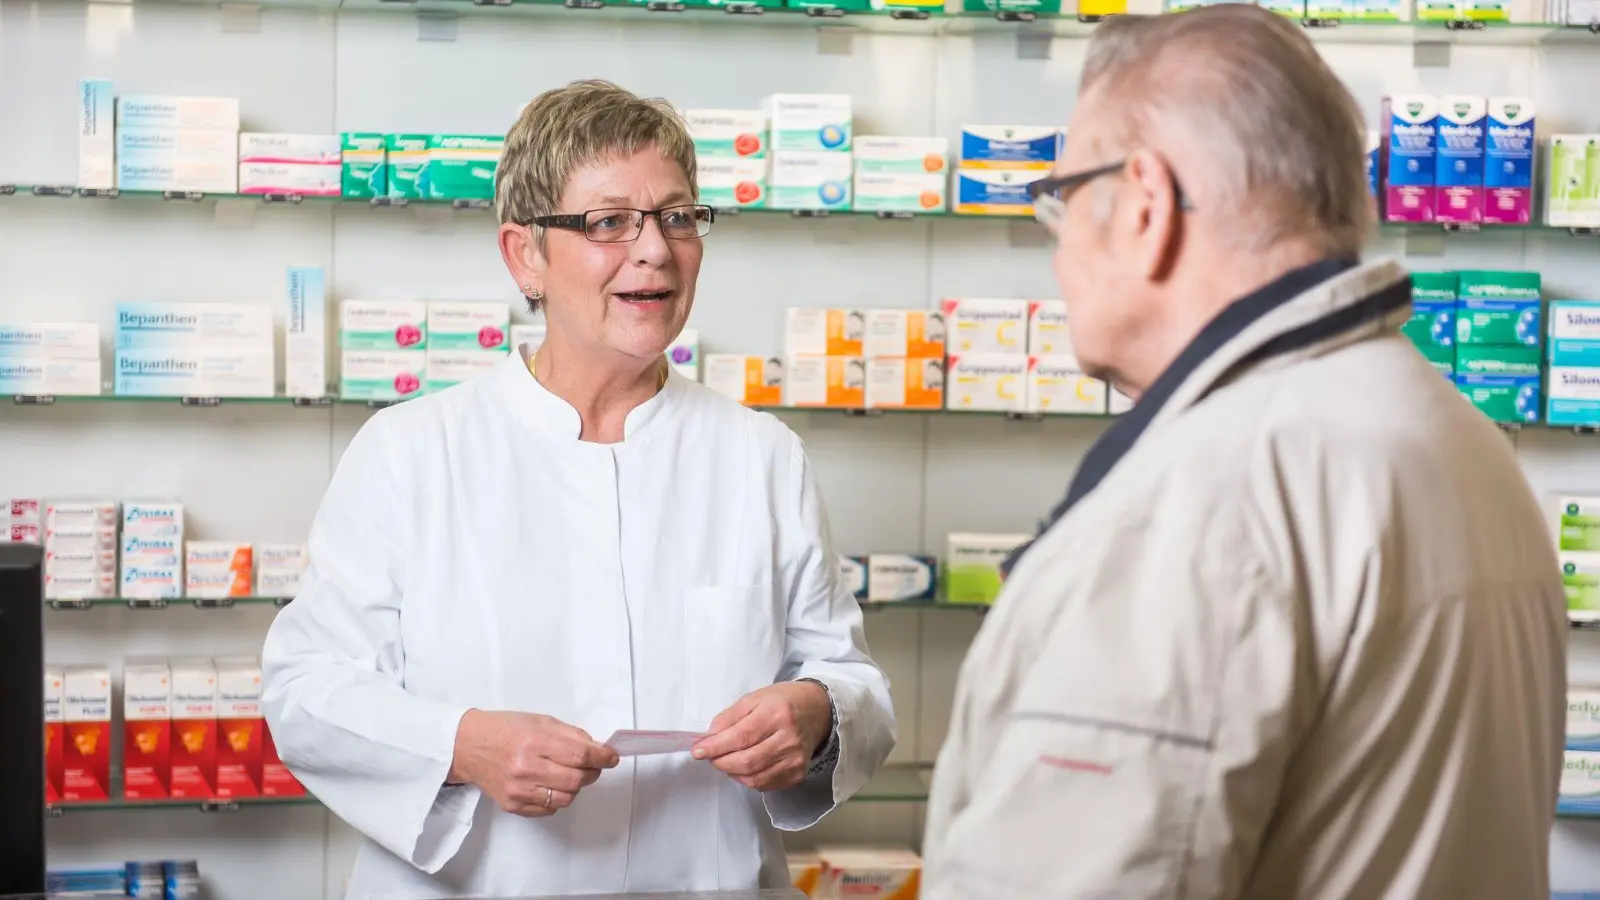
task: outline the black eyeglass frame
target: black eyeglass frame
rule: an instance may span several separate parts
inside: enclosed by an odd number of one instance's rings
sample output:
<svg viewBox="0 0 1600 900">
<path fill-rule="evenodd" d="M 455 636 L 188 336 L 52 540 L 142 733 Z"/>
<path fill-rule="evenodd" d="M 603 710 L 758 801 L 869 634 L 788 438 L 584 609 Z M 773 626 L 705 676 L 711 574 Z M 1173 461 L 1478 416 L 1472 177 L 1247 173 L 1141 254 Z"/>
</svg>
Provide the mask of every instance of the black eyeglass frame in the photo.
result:
<svg viewBox="0 0 1600 900">
<path fill-rule="evenodd" d="M 1079 187 L 1095 179 L 1119 172 L 1126 166 L 1127 158 L 1118 161 L 1080 172 L 1048 177 L 1032 183 L 1028 187 L 1029 200 L 1036 200 L 1047 194 L 1064 203 L 1067 199 L 1063 192 Z M 1174 175 L 1173 186 L 1179 208 L 1184 211 L 1194 211 L 1195 207 Z"/>
<path fill-rule="evenodd" d="M 577 214 L 559 214 L 533 217 L 522 225 L 574 231 L 583 234 L 587 240 L 598 243 L 630 243 L 637 240 L 642 233 L 646 219 L 654 218 L 663 237 L 669 240 L 683 240 L 700 239 L 710 232 L 710 226 L 715 223 L 716 208 L 703 204 L 674 204 L 653 210 L 618 207 L 606 207 L 593 209 Z M 638 226 L 634 236 L 626 240 L 610 241 L 596 241 L 588 234 L 587 217 L 598 212 L 634 213 L 638 215 Z M 705 234 L 698 233 L 693 237 L 674 237 L 668 234 L 661 217 L 667 211 L 686 210 L 705 211 L 707 230 Z"/>
</svg>

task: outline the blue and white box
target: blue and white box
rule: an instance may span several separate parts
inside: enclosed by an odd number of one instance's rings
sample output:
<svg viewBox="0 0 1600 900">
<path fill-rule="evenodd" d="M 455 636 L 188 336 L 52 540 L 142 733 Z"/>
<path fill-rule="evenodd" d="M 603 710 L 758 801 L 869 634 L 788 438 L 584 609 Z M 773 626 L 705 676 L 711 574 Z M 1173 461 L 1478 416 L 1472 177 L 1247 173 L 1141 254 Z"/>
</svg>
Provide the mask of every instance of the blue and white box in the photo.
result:
<svg viewBox="0 0 1600 900">
<path fill-rule="evenodd" d="M 1493 224 L 1527 225 L 1532 221 L 1534 165 L 1536 146 L 1535 107 L 1530 98 L 1489 98 L 1487 105 L 1487 132 L 1484 175 L 1485 193 L 1483 222 Z"/>
<path fill-rule="evenodd" d="M 116 350 L 155 348 L 201 350 L 228 350 L 247 349 L 271 352 L 274 344 L 273 316 L 269 306 L 248 304 L 151 301 L 117 303 L 116 335 L 114 343 Z"/>
<path fill-rule="evenodd" d="M 843 152 L 851 151 L 853 135 L 851 95 L 846 94 L 775 94 L 765 99 L 764 110 L 770 125 L 770 146 L 773 151 Z"/>
<path fill-rule="evenodd" d="M 185 509 L 183 503 L 158 501 L 130 501 L 123 504 L 122 531 L 124 535 L 137 534 L 150 537 L 171 536 L 181 539 L 184 534 L 185 522 Z"/>
<path fill-rule="evenodd" d="M 155 159 L 149 161 L 118 159 L 116 169 L 116 186 L 119 191 L 178 192 L 192 192 L 204 194 L 236 194 L 238 189 L 238 165 L 233 159 L 225 163 L 220 159 L 207 161 L 186 161 L 172 162 Z"/>
<path fill-rule="evenodd" d="M 321 398 L 327 395 L 327 300 L 325 272 L 321 266 L 291 266 L 287 274 L 287 306 L 285 320 L 285 394 L 292 398 Z"/>
<path fill-rule="evenodd" d="M 1573 426 L 1600 426 L 1600 367 L 1569 367 L 1552 365 L 1548 370 L 1548 396 L 1546 404 L 1546 423 L 1550 425 Z"/>
<path fill-rule="evenodd" d="M 1559 783 L 1557 806 L 1558 814 L 1578 814 L 1587 815 L 1600 814 L 1600 752 L 1576 750 L 1566 750 L 1564 756 L 1564 761 Z"/>
<path fill-rule="evenodd" d="M 234 132 L 239 132 L 239 102 L 237 98 L 223 97 L 191 97 L 160 95 L 125 95 L 117 99 L 117 127 L 122 128 L 139 127 L 173 129 L 201 129 Z"/>
<path fill-rule="evenodd" d="M 773 152 L 769 187 L 771 208 L 801 210 L 847 210 L 852 208 L 853 159 L 851 153 L 804 152 L 778 149 Z"/>
<path fill-rule="evenodd" d="M 867 600 L 880 602 L 930 601 L 934 598 L 938 583 L 936 558 L 931 556 L 894 554 L 872 554 L 868 556 L 867 577 Z"/>
<path fill-rule="evenodd" d="M 115 362 L 115 393 L 126 396 L 246 398 L 251 397 L 272 397 L 275 392 L 275 362 L 273 352 L 269 344 L 267 350 L 243 349 L 239 350 L 143 348 L 118 349 Z"/>
<path fill-rule="evenodd" d="M 1600 688 L 1572 686 L 1567 691 L 1566 750 L 1600 751 Z"/>
<path fill-rule="evenodd" d="M 77 114 L 79 133 L 78 187 L 82 189 L 111 190 L 115 185 L 114 89 L 110 79 L 94 78 L 80 79 Z"/>
<path fill-rule="evenodd" d="M 98 360 L 100 355 L 100 335 L 98 325 L 87 323 L 42 323 L 38 324 L 0 324 L 0 357 L 14 359 L 59 359 Z"/>
<path fill-rule="evenodd" d="M 9 358 L 0 353 L 0 395 L 96 396 L 102 393 L 100 362 L 98 357 L 89 359 Z"/>
<path fill-rule="evenodd" d="M 1031 184 L 1049 176 L 1049 170 L 995 169 L 971 169 L 963 166 L 955 171 L 956 186 L 953 210 L 958 214 L 975 215 L 1030 216 L 1033 212 L 1033 202 L 1028 190 Z"/>
<path fill-rule="evenodd" d="M 1548 359 L 1551 367 L 1589 367 L 1600 369 L 1600 301 L 1552 301 L 1549 305 L 1549 342 Z"/>
<path fill-rule="evenodd" d="M 1485 128 L 1488 102 L 1482 96 L 1448 95 L 1440 98 L 1436 127 L 1436 173 L 1435 214 L 1437 222 L 1478 223 L 1483 219 L 1484 196 Z"/>
<path fill-rule="evenodd" d="M 968 125 L 962 128 L 960 140 L 960 166 L 967 169 L 1000 169 L 1051 170 L 1060 154 L 1063 134 L 1059 128 L 1039 126 Z"/>
</svg>

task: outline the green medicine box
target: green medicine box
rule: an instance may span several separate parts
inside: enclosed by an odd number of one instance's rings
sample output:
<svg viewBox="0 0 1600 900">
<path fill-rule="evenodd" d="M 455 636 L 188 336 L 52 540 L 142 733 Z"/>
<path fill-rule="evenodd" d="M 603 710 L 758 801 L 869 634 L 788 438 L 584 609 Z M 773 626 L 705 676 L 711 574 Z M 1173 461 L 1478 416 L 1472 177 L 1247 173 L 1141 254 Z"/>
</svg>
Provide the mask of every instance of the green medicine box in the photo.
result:
<svg viewBox="0 0 1600 900">
<path fill-rule="evenodd" d="M 807 10 L 811 9 L 824 10 L 835 9 L 846 12 L 871 12 L 873 8 L 870 0 L 785 0 L 785 8 Z"/>
<path fill-rule="evenodd" d="M 1540 346 L 1542 338 L 1541 282 L 1539 273 L 1499 271 L 1463 271 L 1458 273 L 1458 296 L 1456 312 L 1456 341 L 1459 347 L 1470 344 Z"/>
<path fill-rule="evenodd" d="M 1524 345 L 1502 346 L 1467 344 L 1455 349 L 1455 372 L 1463 374 L 1476 374 L 1538 377 L 1541 370 L 1541 353 L 1538 347 L 1529 347 Z"/>
<path fill-rule="evenodd" d="M 1584 553 L 1562 553 L 1561 558 L 1562 578 L 1569 616 L 1575 620 L 1584 621 L 1600 620 L 1600 555 Z"/>
<path fill-rule="evenodd" d="M 501 136 L 436 134 L 429 136 L 427 143 L 427 168 L 419 180 L 422 195 L 430 199 L 462 199 L 489 200 L 494 198 L 495 175 L 505 139 Z"/>
<path fill-rule="evenodd" d="M 342 180 L 342 197 L 356 199 L 369 199 L 387 196 L 386 147 L 386 135 L 379 133 L 341 133 Z"/>
<path fill-rule="evenodd" d="M 423 177 L 428 165 L 429 155 L 428 148 L 429 134 L 387 134 L 385 138 L 387 195 L 392 198 L 425 199 Z"/>
<path fill-rule="evenodd" d="M 1026 12 L 1041 16 L 1056 16 L 1062 13 L 1061 0 L 963 0 L 963 11 L 969 13 Z"/>
<path fill-rule="evenodd" d="M 1523 376 L 1488 374 L 1468 374 L 1457 371 L 1454 378 L 1457 389 L 1466 399 L 1493 421 L 1509 423 L 1537 423 L 1541 405 L 1540 379 L 1537 375 Z"/>
<path fill-rule="evenodd" d="M 1541 275 L 1536 272 L 1473 270 L 1454 273 L 1457 280 L 1458 299 L 1536 300 L 1541 298 Z"/>
<path fill-rule="evenodd" d="M 1561 498 L 1561 513 L 1559 523 L 1559 551 L 1600 552 L 1600 498 L 1569 496 Z"/>
<path fill-rule="evenodd" d="M 1457 297 L 1459 278 L 1455 272 L 1415 272 L 1411 274 L 1412 286 L 1411 294 L 1413 302 L 1440 301 L 1454 302 Z"/>
</svg>

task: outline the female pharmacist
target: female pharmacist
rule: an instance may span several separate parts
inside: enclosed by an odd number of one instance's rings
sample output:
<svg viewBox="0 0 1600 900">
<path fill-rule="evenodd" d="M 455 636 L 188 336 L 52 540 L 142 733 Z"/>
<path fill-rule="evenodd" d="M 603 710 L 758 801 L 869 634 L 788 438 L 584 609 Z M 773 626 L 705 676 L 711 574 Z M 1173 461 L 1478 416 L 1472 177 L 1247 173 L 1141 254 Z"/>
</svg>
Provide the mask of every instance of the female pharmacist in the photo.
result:
<svg viewBox="0 0 1600 900">
<path fill-rule="evenodd" d="M 866 654 L 859 608 L 839 579 L 823 507 L 800 440 L 774 418 L 748 410 L 671 371 L 662 354 L 688 320 L 712 209 L 697 205 L 694 150 L 684 126 L 668 107 L 602 82 L 580 82 L 536 97 L 509 133 L 497 176 L 500 252 L 531 306 L 544 309 L 548 335 L 535 353 L 522 346 L 499 370 L 374 416 L 345 452 L 312 527 L 306 589 L 275 621 L 264 647 L 265 706 L 282 758 L 314 794 L 366 836 L 349 886 L 352 897 L 520 896 L 599 892 L 740 889 L 788 883 L 778 830 L 808 827 L 860 787 L 891 750 L 896 729 L 884 675 Z M 679 752 L 621 757 L 641 739 L 616 733 L 640 728 L 692 732 Z"/>
</svg>

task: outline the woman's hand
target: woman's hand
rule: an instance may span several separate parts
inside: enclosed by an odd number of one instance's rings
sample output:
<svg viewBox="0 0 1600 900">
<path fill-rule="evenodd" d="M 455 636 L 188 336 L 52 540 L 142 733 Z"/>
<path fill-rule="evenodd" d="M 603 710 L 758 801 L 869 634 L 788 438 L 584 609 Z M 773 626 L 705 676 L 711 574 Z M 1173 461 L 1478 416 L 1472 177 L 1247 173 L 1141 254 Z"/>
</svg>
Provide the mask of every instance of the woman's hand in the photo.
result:
<svg viewBox="0 0 1600 900">
<path fill-rule="evenodd" d="M 803 781 L 814 755 L 828 739 L 831 710 L 826 689 L 810 681 L 778 683 L 746 695 L 714 719 L 711 725 L 712 734 L 695 745 L 693 757 L 710 761 L 713 766 L 751 789 L 764 792 L 788 789 Z"/>
<path fill-rule="evenodd" d="M 475 784 L 506 812 L 527 817 L 546 817 L 571 804 L 580 789 L 594 783 L 603 770 L 618 765 L 617 752 L 595 741 L 582 730 L 542 714 L 469 710 L 458 725 L 450 780 Z"/>
</svg>

